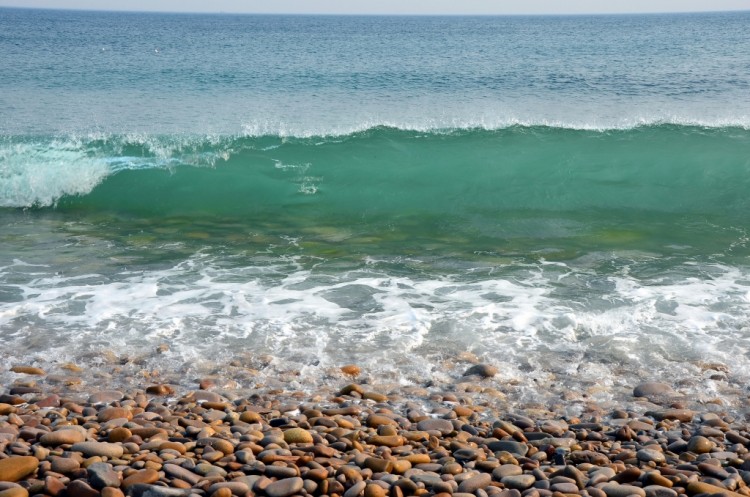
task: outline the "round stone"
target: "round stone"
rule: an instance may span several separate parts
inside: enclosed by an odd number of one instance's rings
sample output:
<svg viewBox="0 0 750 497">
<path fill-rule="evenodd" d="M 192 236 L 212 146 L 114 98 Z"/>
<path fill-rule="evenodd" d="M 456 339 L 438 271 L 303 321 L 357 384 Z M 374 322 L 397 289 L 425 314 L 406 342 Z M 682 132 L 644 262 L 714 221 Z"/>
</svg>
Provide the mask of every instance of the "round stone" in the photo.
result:
<svg viewBox="0 0 750 497">
<path fill-rule="evenodd" d="M 452 422 L 446 419 L 434 419 L 426 419 L 418 422 L 417 427 L 418 431 L 438 431 L 443 435 L 447 435 L 453 432 L 455 429 Z"/>
<path fill-rule="evenodd" d="M 606 493 L 607 497 L 627 497 L 632 495 L 636 495 L 640 497 L 645 497 L 645 492 L 642 487 L 638 487 L 631 485 L 622 485 L 614 483 L 609 483 L 602 486 L 601 489 Z"/>
<path fill-rule="evenodd" d="M 270 484 L 265 488 L 265 492 L 268 497 L 288 497 L 300 491 L 304 485 L 303 479 L 299 477 L 295 477 L 291 478 L 288 478 L 276 481 Z"/>
<path fill-rule="evenodd" d="M 287 443 L 313 443 L 313 438 L 312 434 L 305 430 L 301 428 L 292 428 L 284 431 L 284 441 Z"/>
<path fill-rule="evenodd" d="M 714 447 L 714 443 L 707 438 L 702 436 L 695 436 L 690 439 L 687 447 L 688 451 L 698 454 L 709 453 Z"/>
<path fill-rule="evenodd" d="M 636 452 L 637 460 L 644 462 L 654 462 L 659 464 L 667 462 L 666 461 L 665 455 L 661 452 L 657 450 L 649 449 L 642 449 Z"/>
<path fill-rule="evenodd" d="M 152 469 L 145 469 L 136 472 L 132 474 L 123 480 L 122 485 L 123 488 L 127 488 L 132 485 L 140 483 L 143 484 L 150 484 L 155 482 L 159 480 L 159 474 L 156 470 Z"/>
<path fill-rule="evenodd" d="M 492 476 L 488 473 L 480 473 L 461 482 L 458 487 L 458 492 L 469 493 L 475 493 L 478 489 L 483 489 L 489 486 L 492 481 Z"/>
<path fill-rule="evenodd" d="M 31 456 L 13 456 L 0 460 L 0 481 L 11 482 L 16 482 L 33 473 L 37 468 L 39 464 L 39 460 Z"/>
<path fill-rule="evenodd" d="M 81 431 L 72 429 L 63 429 L 53 432 L 47 433 L 40 438 L 40 442 L 44 445 L 49 445 L 54 446 L 66 444 L 73 444 L 85 441 L 85 436 Z"/>
<path fill-rule="evenodd" d="M 343 366 L 339 369 L 345 374 L 354 377 L 359 376 L 361 372 L 361 370 L 358 366 L 351 364 Z"/>
<path fill-rule="evenodd" d="M 501 481 L 506 488 L 520 490 L 518 491 L 523 491 L 529 488 L 533 485 L 536 480 L 534 476 L 529 474 L 523 474 L 519 475 L 504 476 Z"/>
<path fill-rule="evenodd" d="M 632 392 L 635 397 L 647 397 L 647 398 L 667 395 L 673 393 L 673 390 L 671 386 L 665 383 L 655 382 L 647 382 L 637 385 Z"/>
<path fill-rule="evenodd" d="M 486 364 L 478 364 L 471 367 L 464 372 L 463 376 L 480 376 L 484 378 L 494 377 L 498 373 L 498 369 L 496 367 Z"/>
<path fill-rule="evenodd" d="M 367 484 L 364 490 L 364 497 L 386 497 L 387 493 L 386 489 L 379 485 L 373 483 Z"/>
</svg>

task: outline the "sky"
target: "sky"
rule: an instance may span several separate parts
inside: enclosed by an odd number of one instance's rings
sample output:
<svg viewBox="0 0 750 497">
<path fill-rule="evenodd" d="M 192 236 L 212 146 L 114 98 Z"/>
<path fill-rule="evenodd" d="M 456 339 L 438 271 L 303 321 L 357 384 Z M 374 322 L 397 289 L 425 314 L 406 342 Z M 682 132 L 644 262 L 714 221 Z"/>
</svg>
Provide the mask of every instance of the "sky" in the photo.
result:
<svg viewBox="0 0 750 497">
<path fill-rule="evenodd" d="M 572 14 L 595 13 L 686 12 L 741 10 L 750 10 L 750 0 L 272 0 L 108 0 L 0 0 L 0 6 L 15 7 L 70 9 L 178 12 L 274 13 L 362 14 Z"/>
</svg>

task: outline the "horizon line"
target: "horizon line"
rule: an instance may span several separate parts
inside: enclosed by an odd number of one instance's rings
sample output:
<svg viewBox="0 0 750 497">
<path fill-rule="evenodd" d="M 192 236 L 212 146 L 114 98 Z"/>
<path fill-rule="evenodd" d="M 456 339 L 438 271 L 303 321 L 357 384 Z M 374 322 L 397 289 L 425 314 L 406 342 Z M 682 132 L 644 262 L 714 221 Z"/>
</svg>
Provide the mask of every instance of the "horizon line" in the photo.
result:
<svg viewBox="0 0 750 497">
<path fill-rule="evenodd" d="M 190 11 L 126 9 L 98 9 L 67 7 L 6 6 L 0 4 L 0 9 L 78 12 L 149 14 L 202 15 L 232 15 L 285 16 L 349 16 L 354 17 L 358 16 L 383 17 L 510 17 L 514 16 L 519 17 L 524 16 L 528 17 L 583 16 L 617 16 L 640 15 L 660 15 L 671 14 L 675 15 L 696 14 L 711 14 L 750 13 L 750 9 L 705 10 L 665 11 L 612 12 L 567 12 L 545 13 L 426 13 L 409 12 L 399 13 L 365 12 L 358 13 L 348 12 L 255 12 L 233 11 Z"/>
</svg>

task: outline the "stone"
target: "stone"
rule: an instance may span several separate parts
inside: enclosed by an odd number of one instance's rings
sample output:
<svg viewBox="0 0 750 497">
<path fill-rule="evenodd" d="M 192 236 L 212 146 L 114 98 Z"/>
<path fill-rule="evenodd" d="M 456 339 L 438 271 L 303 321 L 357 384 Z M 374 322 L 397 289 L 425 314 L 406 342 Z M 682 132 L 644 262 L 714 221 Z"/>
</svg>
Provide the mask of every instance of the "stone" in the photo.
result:
<svg viewBox="0 0 750 497">
<path fill-rule="evenodd" d="M 148 468 L 136 472 L 132 474 L 123 480 L 121 486 L 126 489 L 129 487 L 139 483 L 144 484 L 149 484 L 154 483 L 159 480 L 159 473 L 153 469 Z"/>
<path fill-rule="evenodd" d="M 120 489 L 111 487 L 106 487 L 101 490 L 101 497 L 125 497 L 125 495 Z"/>
<path fill-rule="evenodd" d="M 229 491 L 229 495 L 235 494 L 233 495 L 243 496 L 247 494 L 250 490 L 250 486 L 243 482 L 239 481 L 234 481 L 230 482 L 223 482 L 215 483 L 210 486 L 208 490 L 209 494 L 213 494 L 221 489 L 225 489 Z"/>
<path fill-rule="evenodd" d="M 498 369 L 493 366 L 485 364 L 478 364 L 471 367 L 464 372 L 463 376 L 480 376 L 484 378 L 494 377 L 498 373 Z"/>
<path fill-rule="evenodd" d="M 200 438 L 197 442 L 198 446 L 209 446 L 216 450 L 221 452 L 227 455 L 233 454 L 234 450 L 233 444 L 227 440 L 221 438 L 213 437 L 208 437 L 204 438 Z"/>
<path fill-rule="evenodd" d="M 104 391 L 97 392 L 91 395 L 88 400 L 88 403 L 93 404 L 108 404 L 112 402 L 120 401 L 124 396 L 122 392 L 115 390 L 108 390 Z"/>
<path fill-rule="evenodd" d="M 191 493 L 190 489 L 184 489 L 171 487 L 167 487 L 147 484 L 136 484 L 128 489 L 128 497 L 188 497 Z"/>
<path fill-rule="evenodd" d="M 646 497 L 678 497 L 678 493 L 671 488 L 666 487 L 658 485 L 650 485 L 642 488 L 646 494 Z"/>
<path fill-rule="evenodd" d="M 163 396 L 174 394 L 174 390 L 171 386 L 164 384 L 160 384 L 156 385 L 152 385 L 146 388 L 146 393 L 154 395 Z"/>
<path fill-rule="evenodd" d="M 727 495 L 733 497 L 740 497 L 741 494 L 735 492 L 729 491 L 725 488 L 714 485 L 708 483 L 697 481 L 693 481 L 688 484 L 687 490 L 690 495 L 701 494 L 720 494 Z"/>
<path fill-rule="evenodd" d="M 667 410 L 651 411 L 646 412 L 645 414 L 652 417 L 658 421 L 667 420 L 677 420 L 683 422 L 690 422 L 695 415 L 694 411 L 686 409 L 665 409 Z"/>
<path fill-rule="evenodd" d="M 36 375 L 44 375 L 46 374 L 44 370 L 40 368 L 36 367 L 26 366 L 21 365 L 17 366 L 14 366 L 9 369 L 13 372 L 19 374 Z"/>
<path fill-rule="evenodd" d="M 284 431 L 284 441 L 287 443 L 313 443 L 313 437 L 311 433 L 301 428 L 292 428 Z"/>
<path fill-rule="evenodd" d="M 221 487 L 219 488 L 218 488 L 214 491 L 210 493 L 211 497 L 232 497 L 233 493 L 231 489 L 226 487 Z"/>
<path fill-rule="evenodd" d="M 12 487 L 4 490 L 0 490 L 0 497 L 29 497 L 28 490 L 24 488 L 19 486 L 20 487 Z"/>
<path fill-rule="evenodd" d="M 673 390 L 671 386 L 665 383 L 655 382 L 646 382 L 638 385 L 633 389 L 633 397 L 644 397 L 648 398 L 665 396 L 673 393 Z"/>
<path fill-rule="evenodd" d="M 291 478 L 288 478 L 276 481 L 272 483 L 265 488 L 265 492 L 268 497 L 288 497 L 302 490 L 304 483 L 303 479 L 299 477 L 295 477 Z"/>
<path fill-rule="evenodd" d="M 72 445 L 71 450 L 75 452 L 82 452 L 85 456 L 90 457 L 98 456 L 112 458 L 118 458 L 122 456 L 124 452 L 123 446 L 118 444 L 103 442 L 81 442 Z"/>
<path fill-rule="evenodd" d="M 12 456 L 5 459 L 0 460 L 0 481 L 11 482 L 16 482 L 35 472 L 39 464 L 39 460 L 31 456 Z"/>
<path fill-rule="evenodd" d="M 364 497 L 387 497 L 388 493 L 385 488 L 379 485 L 372 483 L 367 484 L 364 490 Z"/>
<path fill-rule="evenodd" d="M 201 480 L 201 476 L 191 471 L 176 464 L 164 464 L 162 470 L 168 475 L 174 478 L 177 478 L 185 481 L 191 485 L 195 485 Z"/>
<path fill-rule="evenodd" d="M 351 364 L 350 365 L 346 365 L 341 367 L 340 370 L 346 375 L 354 377 L 359 376 L 361 372 L 361 370 L 358 366 Z"/>
<path fill-rule="evenodd" d="M 133 434 L 130 429 L 123 427 L 117 427 L 112 430 L 108 435 L 108 441 L 111 443 L 118 443 L 123 442 L 127 439 L 131 437 Z"/>
<path fill-rule="evenodd" d="M 535 483 L 536 479 L 533 475 L 529 474 L 522 474 L 520 475 L 513 475 L 504 477 L 500 480 L 506 488 L 520 490 L 518 491 L 523 491 L 531 487 Z"/>
<path fill-rule="evenodd" d="M 443 435 L 447 435 L 453 432 L 455 429 L 451 421 L 444 419 L 429 418 L 418 422 L 417 425 L 417 429 L 420 431 L 438 431 Z"/>
<path fill-rule="evenodd" d="M 607 483 L 600 488 L 606 493 L 607 497 L 626 497 L 634 495 L 641 497 L 646 497 L 643 488 L 625 484 Z"/>
<path fill-rule="evenodd" d="M 51 467 L 52 471 L 61 474 L 66 474 L 74 472 L 80 468 L 80 463 L 77 459 L 66 457 L 54 457 L 51 462 Z"/>
<path fill-rule="evenodd" d="M 659 464 L 665 463 L 666 461 L 665 455 L 661 452 L 657 450 L 649 449 L 642 449 L 637 451 L 636 456 L 639 461 L 646 462 L 653 462 Z"/>
<path fill-rule="evenodd" d="M 367 443 L 374 445 L 389 447 L 398 447 L 404 445 L 405 441 L 404 437 L 396 435 L 386 436 L 375 435 L 367 438 Z"/>
<path fill-rule="evenodd" d="M 710 440 L 705 437 L 701 436 L 694 436 L 689 440 L 687 448 L 688 451 L 698 454 L 708 453 L 714 448 L 715 444 Z"/>
<path fill-rule="evenodd" d="M 70 496 L 83 497 L 100 497 L 100 493 L 89 485 L 83 480 L 74 480 L 69 483 L 66 490 L 66 494 Z"/>
<path fill-rule="evenodd" d="M 379 426 L 386 425 L 397 426 L 398 424 L 395 420 L 389 417 L 382 415 L 375 414 L 371 414 L 367 417 L 366 422 L 367 426 L 374 428 L 378 428 Z"/>
<path fill-rule="evenodd" d="M 480 489 L 483 489 L 489 486 L 492 481 L 492 476 L 488 473 L 480 473 L 477 475 L 469 478 L 461 482 L 458 487 L 458 492 L 473 493 Z"/>
<path fill-rule="evenodd" d="M 109 463 L 95 463 L 87 466 L 89 484 L 94 488 L 99 489 L 106 487 L 120 487 L 120 478 Z"/>
<path fill-rule="evenodd" d="M 57 478 L 50 476 L 46 476 L 44 482 L 44 492 L 48 495 L 55 497 L 62 493 L 65 488 L 65 484 Z"/>
<path fill-rule="evenodd" d="M 48 433 L 47 433 L 40 438 L 40 443 L 44 445 L 56 446 L 59 445 L 67 444 L 71 445 L 77 443 L 84 442 L 86 437 L 81 431 L 70 429 L 63 429 Z"/>
<path fill-rule="evenodd" d="M 520 466 L 511 464 L 503 464 L 493 469 L 492 474 L 493 479 L 497 481 L 501 481 L 503 477 L 510 476 L 515 476 L 523 474 L 523 470 Z"/>
<path fill-rule="evenodd" d="M 510 440 L 502 440 L 500 441 L 495 441 L 488 443 L 488 447 L 491 451 L 496 452 L 505 451 L 518 456 L 524 457 L 528 452 L 529 448 L 526 444 Z"/>
<path fill-rule="evenodd" d="M 104 423 L 111 420 L 116 419 L 123 418 L 128 420 L 132 420 L 132 413 L 129 409 L 121 407 L 110 407 L 100 410 L 97 416 L 97 421 L 100 423 Z"/>
</svg>

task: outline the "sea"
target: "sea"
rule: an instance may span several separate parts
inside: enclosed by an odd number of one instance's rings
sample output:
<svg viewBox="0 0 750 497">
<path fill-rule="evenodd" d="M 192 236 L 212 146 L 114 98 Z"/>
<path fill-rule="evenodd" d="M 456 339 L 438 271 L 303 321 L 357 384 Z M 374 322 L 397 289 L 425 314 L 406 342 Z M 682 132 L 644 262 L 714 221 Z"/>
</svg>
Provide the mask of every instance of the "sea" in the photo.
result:
<svg viewBox="0 0 750 497">
<path fill-rule="evenodd" d="M 84 389 L 109 385 L 126 388 L 161 382 L 194 389 L 199 378 L 215 378 L 222 388 L 313 392 L 347 383 L 339 367 L 356 363 L 363 371 L 358 380 L 384 392 L 482 392 L 504 406 L 566 407 L 633 402 L 632 387 L 644 381 L 665 381 L 683 398 L 714 409 L 747 409 L 750 377 L 750 12 L 580 16 L 411 16 L 213 15 L 64 11 L 1 8 L 0 13 L 0 363 L 0 384 L 24 380 L 7 368 L 19 364 L 42 367 L 49 374 L 38 383 Z M 463 377 L 465 371 L 478 361 L 498 368 L 493 378 Z"/>
</svg>

